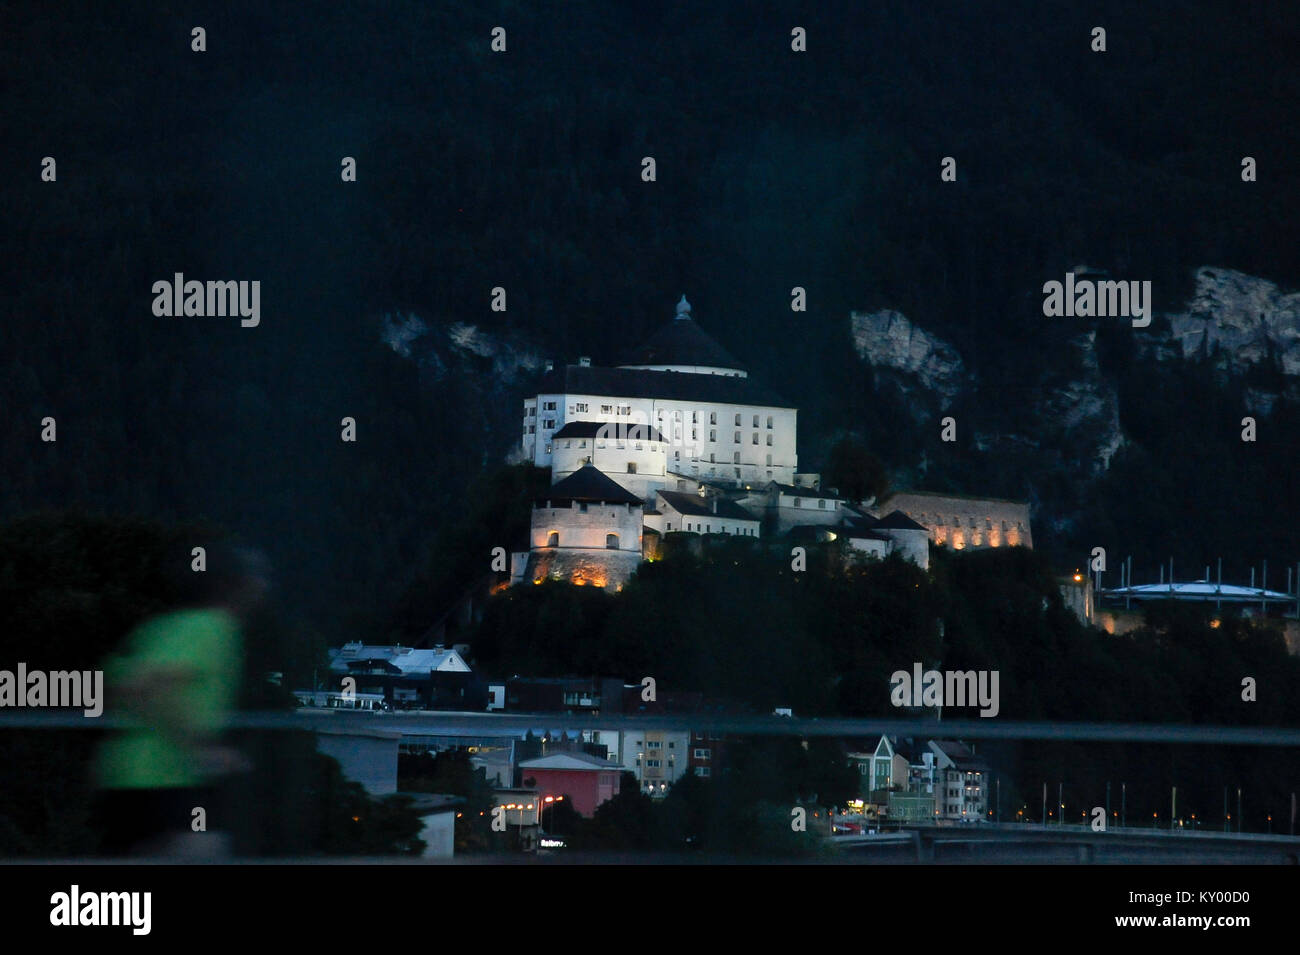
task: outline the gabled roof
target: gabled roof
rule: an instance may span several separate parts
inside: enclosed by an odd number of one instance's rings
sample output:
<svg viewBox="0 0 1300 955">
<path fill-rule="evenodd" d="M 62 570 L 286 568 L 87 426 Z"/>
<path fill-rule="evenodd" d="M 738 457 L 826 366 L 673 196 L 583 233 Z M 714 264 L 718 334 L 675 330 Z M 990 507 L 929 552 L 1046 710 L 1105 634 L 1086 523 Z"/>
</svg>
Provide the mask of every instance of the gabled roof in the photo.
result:
<svg viewBox="0 0 1300 955">
<path fill-rule="evenodd" d="M 785 408 L 795 407 L 774 392 L 748 377 L 624 368 L 611 368 L 565 364 L 544 375 L 539 386 L 538 394 L 583 395 L 634 398 L 654 398 L 705 403 Z"/>
<path fill-rule="evenodd" d="M 659 490 L 658 494 L 667 504 L 679 513 L 692 516 L 726 518 L 736 520 L 750 521 L 757 523 L 759 519 L 742 506 L 727 498 L 705 498 L 692 493 Z M 716 501 L 716 510 L 713 509 Z"/>
<path fill-rule="evenodd" d="M 553 435 L 554 439 L 569 438 L 604 438 L 612 440 L 623 440 L 665 442 L 666 440 L 657 429 L 647 424 L 635 424 L 626 422 L 592 421 L 575 421 L 567 423 Z"/>
<path fill-rule="evenodd" d="M 640 505 L 644 502 L 592 465 L 586 464 L 572 474 L 553 485 L 550 489 L 536 499 L 540 504 L 550 500 L 553 504 L 566 504 L 574 501 Z"/>
<path fill-rule="evenodd" d="M 928 534 L 927 528 L 915 521 L 899 510 L 895 510 L 877 521 L 875 525 L 876 529 L 915 530 L 926 531 Z"/>
<path fill-rule="evenodd" d="M 519 762 L 520 769 L 541 769 L 564 770 L 595 771 L 622 770 L 622 765 L 579 751 L 557 753 Z"/>
<path fill-rule="evenodd" d="M 364 645 L 357 641 L 331 651 L 330 669 L 337 672 L 346 672 L 349 668 L 367 663 L 382 662 L 392 669 L 403 674 L 424 673 L 431 671 L 458 672 L 469 672 L 470 668 L 454 650 L 440 649 L 416 649 L 398 646 Z"/>
<path fill-rule="evenodd" d="M 849 513 L 841 520 L 840 525 L 849 535 L 864 536 L 877 526 L 879 520 L 868 515 L 863 515 L 852 512 L 846 507 L 844 511 Z"/>
<path fill-rule="evenodd" d="M 988 764 L 984 761 L 977 758 L 968 745 L 960 741 L 952 740 L 932 740 L 929 745 L 932 750 L 937 750 L 953 764 L 954 768 L 964 771 L 983 771 L 988 769 Z"/>
</svg>

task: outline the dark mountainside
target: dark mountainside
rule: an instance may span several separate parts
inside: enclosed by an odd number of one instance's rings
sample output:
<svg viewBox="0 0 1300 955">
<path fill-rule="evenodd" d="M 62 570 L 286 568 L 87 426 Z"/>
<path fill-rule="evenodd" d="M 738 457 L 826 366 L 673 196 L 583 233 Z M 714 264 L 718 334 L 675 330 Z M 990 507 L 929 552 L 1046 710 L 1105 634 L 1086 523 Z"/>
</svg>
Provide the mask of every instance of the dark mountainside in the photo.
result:
<svg viewBox="0 0 1300 955">
<path fill-rule="evenodd" d="M 883 459 L 900 483 L 1032 499 L 1037 544 L 1060 563 L 1080 563 L 1097 543 L 1147 569 L 1171 554 L 1189 569 L 1220 556 L 1239 579 L 1252 562 L 1294 560 L 1299 412 L 1285 396 L 1261 417 L 1258 443 L 1239 440 L 1247 388 L 1295 393 L 1279 370 L 1156 359 L 1123 322 L 1042 317 L 1040 287 L 1080 263 L 1153 284 L 1157 312 L 1183 310 L 1199 266 L 1235 269 L 1293 289 L 1299 277 L 1297 7 L 1189 15 L 1182 4 L 844 4 L 627 7 L 577 1 L 556 10 L 522 3 L 474 10 L 412 2 L 287 16 L 290 6 L 110 8 L 91 3 L 3 12 L 6 248 L 0 326 L 0 518 L 58 506 L 222 525 L 267 550 L 278 568 L 282 603 L 329 641 L 386 636 L 404 592 L 455 552 L 444 545 L 462 510 L 485 515 L 489 480 L 515 442 L 529 365 L 446 344 L 456 322 L 531 355 L 612 362 L 669 318 L 682 291 L 709 332 L 800 408 L 800 463 L 815 471 L 846 434 Z M 948 404 L 925 394 L 910 408 L 854 354 L 848 314 L 892 308 L 961 352 L 969 385 Z M 1097 376 L 1115 393 L 1126 446 L 1096 475 L 1068 436 L 1046 427 L 1042 393 L 1080 374 L 1073 337 L 1096 327 Z M 263 322 L 152 316 L 150 285 L 178 271 L 188 278 L 261 280 Z M 417 363 L 381 341 L 386 316 L 417 315 L 441 358 Z M 940 411 L 958 418 L 958 444 L 938 442 Z M 790 26 L 808 28 L 809 53 L 789 52 Z M 490 54 L 489 31 L 506 26 L 510 52 Z M 977 435 L 1038 435 L 1038 445 L 977 440 Z M 939 159 L 957 157 L 959 182 L 940 183 Z M 1088 50 L 1092 26 L 1107 27 L 1109 53 Z M 191 26 L 208 29 L 208 53 L 189 51 Z M 358 182 L 339 182 L 341 157 L 357 157 Z M 58 419 L 58 444 L 38 440 L 43 416 Z M 44 155 L 58 159 L 58 183 L 38 181 Z M 1258 160 L 1260 182 L 1240 181 L 1241 156 Z M 794 285 L 808 289 L 808 312 L 788 310 Z M 343 416 L 357 419 L 357 444 L 338 440 Z M 658 182 L 640 182 L 641 157 L 656 157 Z M 508 312 L 489 310 L 492 287 L 507 288 Z"/>
</svg>

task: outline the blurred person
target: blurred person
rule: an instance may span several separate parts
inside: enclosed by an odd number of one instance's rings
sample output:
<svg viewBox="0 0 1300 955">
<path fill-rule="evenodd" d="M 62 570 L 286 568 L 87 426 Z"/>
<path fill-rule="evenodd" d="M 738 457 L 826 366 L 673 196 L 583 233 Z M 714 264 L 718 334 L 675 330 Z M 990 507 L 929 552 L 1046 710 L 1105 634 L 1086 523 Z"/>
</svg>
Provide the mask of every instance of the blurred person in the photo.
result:
<svg viewBox="0 0 1300 955">
<path fill-rule="evenodd" d="M 135 720 L 135 726 L 112 733 L 102 744 L 96 766 L 99 797 L 94 819 L 104 853 L 117 856 L 136 854 L 210 854 L 221 851 L 222 839 L 215 830 L 225 829 L 217 784 L 220 778 L 248 768 L 236 749 L 221 745 L 220 730 L 237 705 L 243 666 L 242 622 L 261 601 L 269 584 L 265 562 L 258 553 L 210 546 L 205 571 L 190 571 L 188 598 L 180 609 L 151 618 L 137 627 L 104 665 L 108 699 L 112 712 Z M 202 808 L 206 830 L 196 831 L 194 822 Z"/>
</svg>

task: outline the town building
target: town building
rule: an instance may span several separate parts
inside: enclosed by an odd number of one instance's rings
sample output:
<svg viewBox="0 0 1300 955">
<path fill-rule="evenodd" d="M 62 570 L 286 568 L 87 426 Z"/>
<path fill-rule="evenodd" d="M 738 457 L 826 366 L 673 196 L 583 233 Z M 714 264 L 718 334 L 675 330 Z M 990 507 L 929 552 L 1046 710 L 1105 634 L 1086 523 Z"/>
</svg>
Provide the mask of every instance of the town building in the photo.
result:
<svg viewBox="0 0 1300 955">
<path fill-rule="evenodd" d="M 388 708 L 419 709 L 482 709 L 486 702 L 486 691 L 457 651 L 444 648 L 420 649 L 398 646 L 365 645 L 358 641 L 330 650 L 329 670 L 337 686 L 327 691 L 297 691 L 295 695 L 306 705 L 345 706 L 350 702 L 381 700 Z M 341 686 L 343 678 L 352 678 L 356 683 L 349 688 Z M 364 706 L 376 709 L 380 706 Z"/>
<path fill-rule="evenodd" d="M 677 780 L 691 771 L 690 741 L 692 733 L 685 731 L 632 730 L 624 732 L 623 747 L 623 768 L 636 776 L 642 792 L 655 797 L 663 797 Z"/>
<path fill-rule="evenodd" d="M 536 791 L 538 802 L 534 804 L 543 807 L 547 804 L 547 797 L 565 797 L 579 814 L 590 817 L 601 804 L 619 793 L 621 768 L 618 764 L 581 752 L 561 752 L 520 762 L 520 773 L 524 787 Z M 544 817 L 541 821 L 544 829 Z"/>
<path fill-rule="evenodd" d="M 928 745 L 935 758 L 936 790 L 935 806 L 937 819 L 958 822 L 972 823 L 986 821 L 988 810 L 989 785 L 991 776 L 988 764 L 977 758 L 971 747 L 961 741 L 947 740 L 931 740 Z"/>
</svg>

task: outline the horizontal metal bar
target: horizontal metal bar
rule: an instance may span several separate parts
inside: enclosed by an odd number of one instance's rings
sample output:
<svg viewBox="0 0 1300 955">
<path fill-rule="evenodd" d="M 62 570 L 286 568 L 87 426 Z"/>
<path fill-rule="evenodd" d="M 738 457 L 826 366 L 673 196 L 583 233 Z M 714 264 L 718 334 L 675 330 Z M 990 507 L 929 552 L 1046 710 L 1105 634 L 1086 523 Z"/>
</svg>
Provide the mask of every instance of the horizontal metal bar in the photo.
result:
<svg viewBox="0 0 1300 955">
<path fill-rule="evenodd" d="M 672 715 L 668 716 L 435 712 L 362 713 L 324 710 L 246 712 L 233 715 L 226 725 L 231 729 L 299 730 L 415 737 L 466 736 L 517 738 L 529 733 L 634 730 L 688 731 L 736 735 L 813 737 L 876 737 L 881 735 L 935 739 L 1022 740 L 1058 740 L 1278 746 L 1300 746 L 1300 728 L 1268 726 L 1224 726 L 1139 723 L 1008 721 L 994 719 L 936 720 L 911 718 L 799 718 L 767 716 Z M 0 708 L 0 731 L 19 729 L 65 729 L 104 730 L 131 727 L 139 724 L 108 715 L 92 719 L 75 710 Z"/>
</svg>

